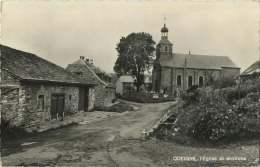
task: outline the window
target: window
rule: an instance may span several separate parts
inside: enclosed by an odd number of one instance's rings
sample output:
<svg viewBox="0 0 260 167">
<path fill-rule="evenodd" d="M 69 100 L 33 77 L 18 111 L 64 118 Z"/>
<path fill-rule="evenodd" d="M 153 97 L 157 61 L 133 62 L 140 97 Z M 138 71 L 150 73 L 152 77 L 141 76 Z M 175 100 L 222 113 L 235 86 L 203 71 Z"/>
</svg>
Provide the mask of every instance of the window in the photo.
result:
<svg viewBox="0 0 260 167">
<path fill-rule="evenodd" d="M 189 76 L 188 79 L 188 87 L 191 87 L 192 85 L 192 76 Z"/>
<path fill-rule="evenodd" d="M 43 111 L 44 109 L 44 95 L 39 95 L 38 97 L 37 104 L 37 108 L 39 111 Z"/>
<path fill-rule="evenodd" d="M 204 84 L 203 77 L 201 75 L 199 78 L 199 86 L 203 86 Z"/>
<path fill-rule="evenodd" d="M 181 76 L 179 74 L 177 77 L 177 86 L 181 86 Z"/>
<path fill-rule="evenodd" d="M 108 96 L 108 91 L 106 91 L 106 99 Z"/>
<path fill-rule="evenodd" d="M 69 95 L 69 99 L 71 102 L 71 95 Z"/>
<path fill-rule="evenodd" d="M 168 47 L 166 45 L 165 47 L 165 52 L 169 51 L 168 50 Z"/>
<path fill-rule="evenodd" d="M 82 76 L 82 72 L 75 72 L 77 75 Z"/>
</svg>

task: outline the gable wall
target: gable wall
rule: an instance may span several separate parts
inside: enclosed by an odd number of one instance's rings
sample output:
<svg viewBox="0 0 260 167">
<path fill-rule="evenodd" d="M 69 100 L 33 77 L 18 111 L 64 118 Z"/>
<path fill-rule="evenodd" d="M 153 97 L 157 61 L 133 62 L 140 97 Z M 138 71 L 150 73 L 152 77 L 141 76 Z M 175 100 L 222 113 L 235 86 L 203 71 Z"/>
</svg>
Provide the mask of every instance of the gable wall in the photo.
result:
<svg viewBox="0 0 260 167">
<path fill-rule="evenodd" d="M 91 80 L 97 83 L 97 85 L 95 87 L 95 100 L 94 102 L 96 107 L 104 106 L 105 105 L 112 101 L 109 96 L 107 99 L 106 97 L 106 93 L 107 89 L 105 85 L 86 67 L 88 66 L 82 65 L 70 65 L 67 67 L 67 71 L 68 70 L 75 73 L 76 72 L 82 72 L 82 77 L 88 79 L 86 80 Z M 112 88 L 114 93 L 112 94 L 115 94 L 115 88 Z M 113 99 L 116 97 L 114 96 L 112 97 L 114 97 Z M 111 88 L 107 88 L 109 89 Z M 109 91 L 111 90 L 107 90 Z"/>
</svg>

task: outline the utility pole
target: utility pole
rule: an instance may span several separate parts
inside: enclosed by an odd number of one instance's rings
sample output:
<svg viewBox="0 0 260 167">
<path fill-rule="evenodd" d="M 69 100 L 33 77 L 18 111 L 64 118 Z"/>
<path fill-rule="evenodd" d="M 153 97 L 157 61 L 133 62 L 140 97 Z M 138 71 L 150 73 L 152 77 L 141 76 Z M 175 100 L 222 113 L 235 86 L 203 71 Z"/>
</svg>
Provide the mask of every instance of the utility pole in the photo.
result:
<svg viewBox="0 0 260 167">
<path fill-rule="evenodd" d="M 187 63 L 187 59 L 185 58 L 184 68 L 184 72 L 183 83 L 183 87 L 184 91 L 186 90 L 185 87 L 186 89 L 186 85 L 185 81 L 186 75 Z"/>
</svg>

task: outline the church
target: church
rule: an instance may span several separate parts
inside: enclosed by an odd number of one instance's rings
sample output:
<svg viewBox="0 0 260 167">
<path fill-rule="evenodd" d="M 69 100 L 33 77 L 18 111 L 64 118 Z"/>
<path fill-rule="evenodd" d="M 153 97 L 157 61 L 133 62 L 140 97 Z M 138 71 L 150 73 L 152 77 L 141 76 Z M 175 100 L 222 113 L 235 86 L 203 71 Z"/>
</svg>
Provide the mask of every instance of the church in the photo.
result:
<svg viewBox="0 0 260 167">
<path fill-rule="evenodd" d="M 240 75 L 240 69 L 229 57 L 225 56 L 200 55 L 192 54 L 185 54 L 173 53 L 173 45 L 168 39 L 168 29 L 164 23 L 164 26 L 161 30 L 161 39 L 156 46 L 156 60 L 155 58 L 152 74 L 152 79 L 153 89 L 155 92 L 174 93 L 187 90 L 189 88 L 194 85 L 204 86 L 205 85 L 209 85 L 216 80 L 225 77 L 234 77 Z"/>
</svg>

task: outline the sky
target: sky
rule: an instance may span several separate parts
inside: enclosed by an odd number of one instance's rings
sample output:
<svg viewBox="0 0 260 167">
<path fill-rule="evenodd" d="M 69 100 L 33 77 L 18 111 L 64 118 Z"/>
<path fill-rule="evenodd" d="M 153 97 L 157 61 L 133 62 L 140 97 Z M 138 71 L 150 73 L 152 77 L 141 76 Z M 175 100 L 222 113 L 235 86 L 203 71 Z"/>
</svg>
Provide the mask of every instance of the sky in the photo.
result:
<svg viewBox="0 0 260 167">
<path fill-rule="evenodd" d="M 228 2 L 210 1 L 206 2 L 192 1 L 159 1 L 152 0 L 142 1 L 118 1 L 114 0 L 106 1 L 70 1 L 8 1 L 2 2 L 1 21 L 1 44 L 35 54 L 60 66 L 66 68 L 68 64 L 72 63 L 77 60 L 82 56 L 86 58 L 93 59 L 94 65 L 99 67 L 108 72 L 113 72 L 113 67 L 117 57 L 117 52 L 115 48 L 121 37 L 125 37 L 133 32 L 148 32 L 157 44 L 161 37 L 160 29 L 163 27 L 165 17 L 166 26 L 169 30 L 168 38 L 173 44 L 173 53 L 180 53 L 203 54 L 208 55 L 229 56 L 231 60 L 241 68 L 241 72 L 257 60 L 259 59 L 259 35 L 260 5 L 256 2 Z"/>
</svg>

